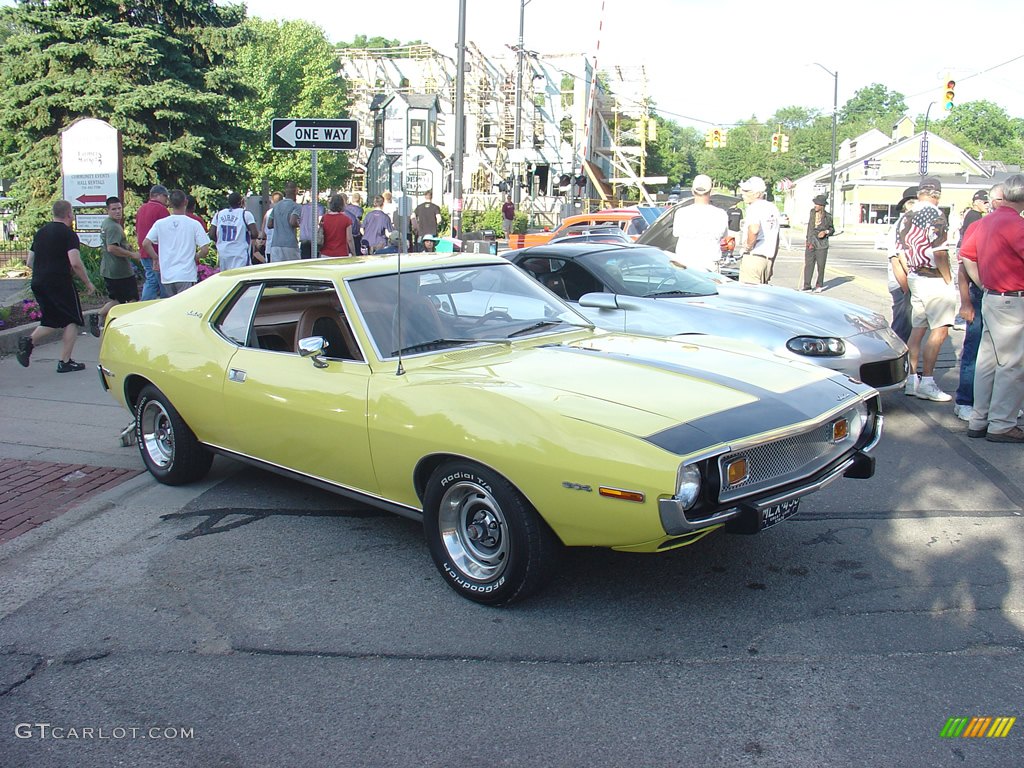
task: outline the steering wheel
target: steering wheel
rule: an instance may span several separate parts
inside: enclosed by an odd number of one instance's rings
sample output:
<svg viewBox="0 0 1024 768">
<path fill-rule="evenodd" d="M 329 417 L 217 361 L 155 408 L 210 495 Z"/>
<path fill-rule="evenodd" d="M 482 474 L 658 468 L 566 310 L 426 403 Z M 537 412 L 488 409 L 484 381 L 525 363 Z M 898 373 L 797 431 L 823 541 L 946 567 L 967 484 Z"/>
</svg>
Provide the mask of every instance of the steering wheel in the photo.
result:
<svg viewBox="0 0 1024 768">
<path fill-rule="evenodd" d="M 473 327 L 479 326 L 489 321 L 493 320 L 512 321 L 512 319 L 508 312 L 504 310 L 492 310 L 487 312 L 473 323 Z"/>
</svg>

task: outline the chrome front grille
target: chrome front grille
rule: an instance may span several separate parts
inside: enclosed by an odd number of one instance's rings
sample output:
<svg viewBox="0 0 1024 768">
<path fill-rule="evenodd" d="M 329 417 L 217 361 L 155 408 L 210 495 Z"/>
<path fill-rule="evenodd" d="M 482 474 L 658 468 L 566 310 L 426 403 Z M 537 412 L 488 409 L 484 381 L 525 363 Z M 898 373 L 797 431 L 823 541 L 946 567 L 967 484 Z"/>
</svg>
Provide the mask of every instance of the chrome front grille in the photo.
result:
<svg viewBox="0 0 1024 768">
<path fill-rule="evenodd" d="M 785 485 L 815 472 L 836 460 L 851 448 L 856 436 L 851 435 L 837 443 L 832 441 L 832 421 L 804 433 L 722 455 L 718 460 L 719 471 L 722 482 L 720 501 L 724 502 L 766 489 Z M 740 457 L 747 460 L 747 478 L 727 487 L 726 467 Z"/>
</svg>

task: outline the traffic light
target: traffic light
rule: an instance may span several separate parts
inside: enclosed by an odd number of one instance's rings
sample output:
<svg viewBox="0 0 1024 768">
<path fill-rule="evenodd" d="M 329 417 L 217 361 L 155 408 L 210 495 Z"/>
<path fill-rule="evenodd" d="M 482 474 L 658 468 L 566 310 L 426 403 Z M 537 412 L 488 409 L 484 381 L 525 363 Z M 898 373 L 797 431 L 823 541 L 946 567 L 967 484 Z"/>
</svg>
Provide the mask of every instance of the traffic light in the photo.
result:
<svg viewBox="0 0 1024 768">
<path fill-rule="evenodd" d="M 789 136 L 785 134 L 780 134 L 780 151 L 784 153 L 789 151 Z"/>
<path fill-rule="evenodd" d="M 780 148 L 780 139 L 781 135 L 778 133 L 773 133 L 771 141 L 771 152 L 775 153 L 779 152 Z"/>
<path fill-rule="evenodd" d="M 720 128 L 716 128 L 712 130 L 713 138 L 713 142 L 712 144 L 713 148 L 717 148 L 721 147 L 722 143 L 722 132 Z"/>
<path fill-rule="evenodd" d="M 956 82 L 952 79 L 948 79 L 943 90 L 943 102 L 945 111 L 952 111 L 954 104 Z"/>
<path fill-rule="evenodd" d="M 712 148 L 714 139 L 712 130 L 708 130 L 705 134 L 705 148 Z"/>
<path fill-rule="evenodd" d="M 720 132 L 720 142 L 719 146 L 723 148 L 727 146 L 727 131 L 723 129 Z"/>
</svg>

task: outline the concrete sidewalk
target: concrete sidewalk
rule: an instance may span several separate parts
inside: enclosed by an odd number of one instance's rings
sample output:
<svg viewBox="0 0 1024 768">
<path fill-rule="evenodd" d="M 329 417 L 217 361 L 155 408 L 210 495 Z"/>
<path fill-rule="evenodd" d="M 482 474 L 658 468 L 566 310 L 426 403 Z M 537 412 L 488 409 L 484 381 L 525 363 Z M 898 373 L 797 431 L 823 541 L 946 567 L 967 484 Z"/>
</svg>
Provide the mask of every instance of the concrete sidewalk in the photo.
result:
<svg viewBox="0 0 1024 768">
<path fill-rule="evenodd" d="M 118 406 L 101 388 L 95 368 L 100 340 L 86 334 L 79 337 L 73 356 L 87 366 L 85 371 L 59 374 L 55 370 L 61 344 L 51 342 L 35 349 L 29 369 L 21 367 L 10 353 L 0 359 L 0 484 L 0 541 L 9 540 L 140 473 L 143 467 L 135 447 L 122 447 L 119 433 L 131 420 L 130 413 Z"/>
</svg>

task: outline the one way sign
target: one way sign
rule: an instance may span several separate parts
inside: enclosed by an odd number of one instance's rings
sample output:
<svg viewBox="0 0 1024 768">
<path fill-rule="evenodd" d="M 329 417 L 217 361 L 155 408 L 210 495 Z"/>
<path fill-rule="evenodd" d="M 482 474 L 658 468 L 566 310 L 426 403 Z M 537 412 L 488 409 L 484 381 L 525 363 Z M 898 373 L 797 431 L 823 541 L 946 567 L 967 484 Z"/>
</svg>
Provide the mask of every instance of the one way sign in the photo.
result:
<svg viewBox="0 0 1024 768">
<path fill-rule="evenodd" d="M 358 124 L 356 120 L 348 119 L 321 119 L 273 118 L 271 129 L 272 148 L 278 150 L 347 150 L 356 149 L 358 145 Z"/>
</svg>

